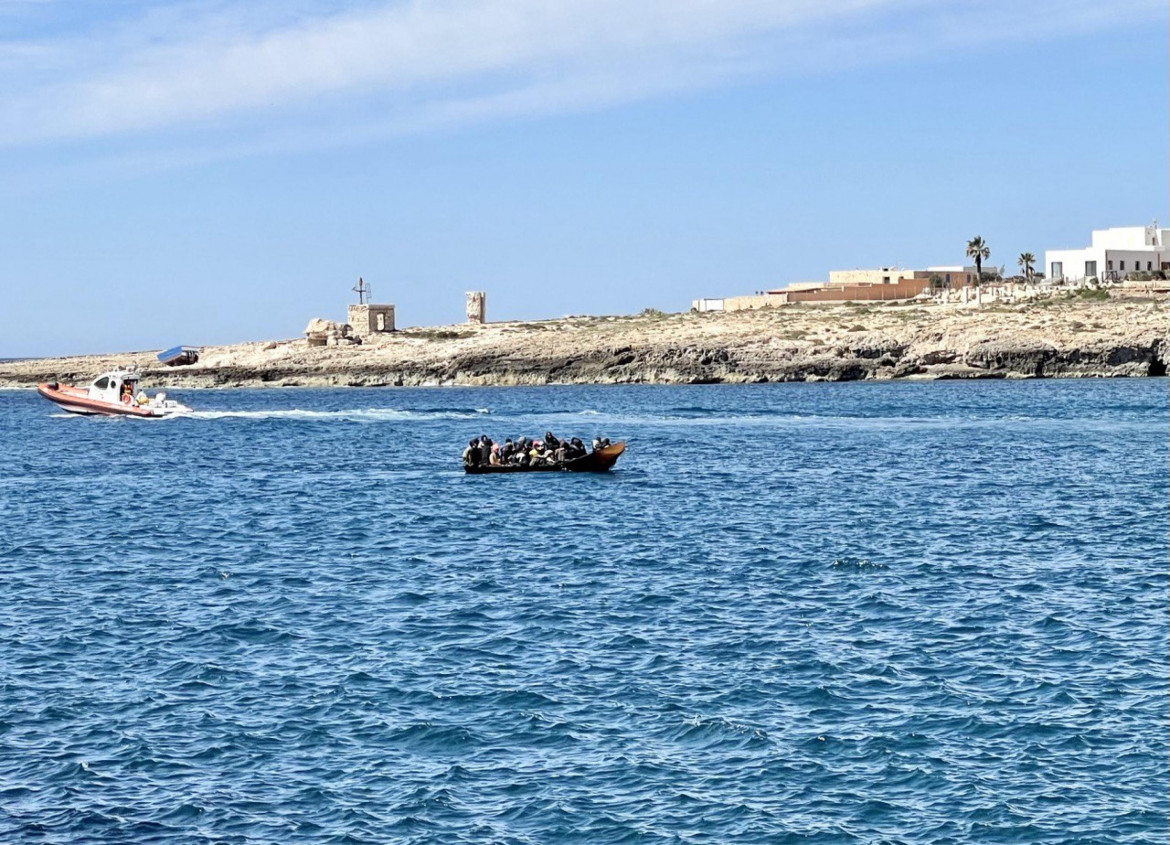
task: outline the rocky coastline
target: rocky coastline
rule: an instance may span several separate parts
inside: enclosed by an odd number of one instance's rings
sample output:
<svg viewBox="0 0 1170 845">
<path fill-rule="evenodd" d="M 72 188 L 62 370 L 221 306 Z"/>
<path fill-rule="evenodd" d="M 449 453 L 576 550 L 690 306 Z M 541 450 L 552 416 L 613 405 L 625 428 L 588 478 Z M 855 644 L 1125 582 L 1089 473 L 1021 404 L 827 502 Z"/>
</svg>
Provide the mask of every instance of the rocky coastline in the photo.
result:
<svg viewBox="0 0 1170 845">
<path fill-rule="evenodd" d="M 1119 298 L 1072 294 L 1018 304 L 974 308 L 940 304 L 789 306 L 750 312 L 664 314 L 657 311 L 622 317 L 568 317 L 552 320 L 408 329 L 367 339 L 359 345 L 310 346 L 305 338 L 204 348 L 198 364 L 175 368 L 160 366 L 152 351 L 0 362 L 0 388 L 29 388 L 42 381 L 87 382 L 95 373 L 121 365 L 139 369 L 147 385 L 182 388 L 304 386 L 364 386 L 603 384 L 652 383 L 671 384 L 918 379 L 1160 376 L 1170 362 L 1170 317 L 1165 296 Z"/>
</svg>

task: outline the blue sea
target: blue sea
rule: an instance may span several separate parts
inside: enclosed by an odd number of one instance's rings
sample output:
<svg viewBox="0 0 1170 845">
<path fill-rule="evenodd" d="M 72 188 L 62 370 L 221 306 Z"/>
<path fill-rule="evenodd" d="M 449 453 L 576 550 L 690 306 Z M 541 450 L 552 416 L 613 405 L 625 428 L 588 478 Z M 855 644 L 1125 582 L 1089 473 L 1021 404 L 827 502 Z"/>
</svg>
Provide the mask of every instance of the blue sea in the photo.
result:
<svg viewBox="0 0 1170 845">
<path fill-rule="evenodd" d="M 0 841 L 7 843 L 1165 843 L 1169 834 L 1168 385 L 1166 379 L 727 386 L 173 391 L 195 414 L 161 421 L 64 417 L 32 392 L 0 392 Z M 558 433 L 630 443 L 613 473 L 464 476 L 458 455 L 471 436 L 539 435 Z"/>
</svg>

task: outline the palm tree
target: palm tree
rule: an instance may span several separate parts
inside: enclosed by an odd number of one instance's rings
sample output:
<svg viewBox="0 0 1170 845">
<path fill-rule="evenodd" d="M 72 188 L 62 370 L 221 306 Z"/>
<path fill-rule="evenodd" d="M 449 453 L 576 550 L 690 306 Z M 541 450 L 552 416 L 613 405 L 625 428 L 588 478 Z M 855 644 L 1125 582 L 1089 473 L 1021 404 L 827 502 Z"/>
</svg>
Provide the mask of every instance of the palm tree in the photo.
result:
<svg viewBox="0 0 1170 845">
<path fill-rule="evenodd" d="M 1026 280 L 1030 282 L 1032 278 L 1032 266 L 1035 262 L 1035 257 L 1031 252 L 1026 252 L 1020 254 L 1017 260 L 1019 266 L 1023 269 Z"/>
<path fill-rule="evenodd" d="M 982 266 L 982 260 L 990 256 L 990 250 L 981 236 L 976 236 L 967 243 L 966 255 L 974 258 L 976 264 L 977 272 L 976 284 L 981 284 Z"/>
</svg>

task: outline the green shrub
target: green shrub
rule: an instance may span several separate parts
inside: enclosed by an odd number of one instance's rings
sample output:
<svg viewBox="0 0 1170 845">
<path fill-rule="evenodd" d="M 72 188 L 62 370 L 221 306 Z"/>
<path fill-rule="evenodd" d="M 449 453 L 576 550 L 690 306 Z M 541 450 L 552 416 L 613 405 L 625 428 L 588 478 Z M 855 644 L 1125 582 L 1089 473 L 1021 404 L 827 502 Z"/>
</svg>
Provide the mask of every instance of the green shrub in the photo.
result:
<svg viewBox="0 0 1170 845">
<path fill-rule="evenodd" d="M 1075 293 L 1076 297 L 1083 300 L 1094 301 L 1105 301 L 1109 299 L 1109 293 L 1107 289 L 1087 288 L 1082 288 Z"/>
</svg>

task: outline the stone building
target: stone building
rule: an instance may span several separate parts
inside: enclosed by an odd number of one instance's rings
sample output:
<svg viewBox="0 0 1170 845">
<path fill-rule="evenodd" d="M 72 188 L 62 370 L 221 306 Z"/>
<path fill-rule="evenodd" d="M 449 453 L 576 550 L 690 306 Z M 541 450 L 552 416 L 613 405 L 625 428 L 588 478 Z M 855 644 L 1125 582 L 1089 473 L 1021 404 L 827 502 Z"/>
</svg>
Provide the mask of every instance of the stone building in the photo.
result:
<svg viewBox="0 0 1170 845">
<path fill-rule="evenodd" d="M 348 322 L 354 334 L 359 337 L 364 337 L 380 333 L 387 333 L 395 331 L 395 306 L 391 304 L 378 304 L 365 303 L 348 305 Z"/>
</svg>

